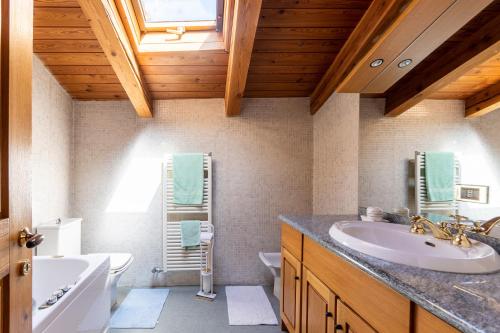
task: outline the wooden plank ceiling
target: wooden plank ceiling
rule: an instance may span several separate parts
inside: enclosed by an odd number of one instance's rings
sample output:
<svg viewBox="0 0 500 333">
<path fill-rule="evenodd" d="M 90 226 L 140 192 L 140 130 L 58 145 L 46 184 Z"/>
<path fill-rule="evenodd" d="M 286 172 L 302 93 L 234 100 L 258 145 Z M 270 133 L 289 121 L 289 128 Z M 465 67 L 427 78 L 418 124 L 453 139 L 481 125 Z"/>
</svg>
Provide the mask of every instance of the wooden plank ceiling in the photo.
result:
<svg viewBox="0 0 500 333">
<path fill-rule="evenodd" d="M 332 61 L 370 4 L 372 0 L 263 0 L 262 8 L 244 96 L 258 97 L 309 96 L 325 70 Z M 127 99 L 126 94 L 113 71 L 76 0 L 35 0 L 34 29 L 34 50 L 64 88 L 76 99 L 92 100 L 109 99 Z M 165 52 L 143 53 L 136 55 L 139 65 L 153 99 L 224 97 L 228 59 L 228 52 L 220 51 Z"/>
<path fill-rule="evenodd" d="M 75 99 L 91 100 L 124 99 L 128 98 L 112 68 L 101 48 L 85 16 L 76 0 L 34 0 L 34 51 L 68 93 Z"/>
<path fill-rule="evenodd" d="M 468 72 L 455 81 L 447 85 L 430 96 L 430 98 L 437 99 L 466 99 L 479 92 L 486 89 L 500 81 L 500 55 L 498 54 Z M 448 52 L 453 52 L 452 50 L 463 40 L 495 17 L 500 16 L 500 1 L 495 1 L 468 24 L 455 34 L 433 54 L 432 53 L 426 61 L 430 62 L 434 61 Z"/>
<path fill-rule="evenodd" d="M 262 6 L 251 62 L 245 94 L 248 97 L 276 97 L 309 96 L 316 86 L 324 73 L 336 56 L 370 4 L 372 0 L 264 0 Z"/>
<path fill-rule="evenodd" d="M 325 72 L 337 55 L 373 0 L 262 0 L 262 7 L 252 54 L 244 97 L 289 97 L 310 96 Z M 74 99 L 91 100 L 128 99 L 127 95 L 109 63 L 77 1 L 73 0 L 34 0 L 34 51 Z M 229 55 L 225 50 L 210 51 L 166 52 L 137 53 L 136 57 L 148 91 L 153 99 L 224 97 Z M 488 89 L 495 91 L 500 78 L 500 58 L 498 54 L 469 72 L 431 94 L 429 98 L 442 99 L 469 99 Z M 500 14 L 500 0 L 496 0 L 489 7 L 456 33 L 415 68 L 421 68 L 452 52 L 454 48 L 494 17 Z"/>
<path fill-rule="evenodd" d="M 393 116 L 399 115 L 418 103 L 458 80 L 475 68 L 497 55 L 500 49 L 500 29 L 499 0 L 494 0 L 486 8 L 474 17 L 453 35 L 449 38 L 385 92 L 386 102 L 386 115 Z"/>
</svg>

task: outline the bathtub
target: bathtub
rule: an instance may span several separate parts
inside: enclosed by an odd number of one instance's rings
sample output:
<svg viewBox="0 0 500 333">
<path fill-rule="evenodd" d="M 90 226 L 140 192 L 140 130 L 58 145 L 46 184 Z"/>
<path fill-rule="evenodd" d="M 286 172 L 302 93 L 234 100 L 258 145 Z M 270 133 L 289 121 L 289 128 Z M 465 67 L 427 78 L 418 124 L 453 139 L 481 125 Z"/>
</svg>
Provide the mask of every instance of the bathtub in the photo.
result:
<svg viewBox="0 0 500 333">
<path fill-rule="evenodd" d="M 110 316 L 110 287 L 107 282 L 110 264 L 108 255 L 97 254 L 66 257 L 57 257 L 41 256 L 33 257 L 33 333 L 71 333 L 76 332 L 95 333 L 106 332 Z M 67 292 L 53 305 L 44 309 L 39 308 L 52 294 L 56 290 L 68 285 L 72 285 L 71 289 Z"/>
</svg>

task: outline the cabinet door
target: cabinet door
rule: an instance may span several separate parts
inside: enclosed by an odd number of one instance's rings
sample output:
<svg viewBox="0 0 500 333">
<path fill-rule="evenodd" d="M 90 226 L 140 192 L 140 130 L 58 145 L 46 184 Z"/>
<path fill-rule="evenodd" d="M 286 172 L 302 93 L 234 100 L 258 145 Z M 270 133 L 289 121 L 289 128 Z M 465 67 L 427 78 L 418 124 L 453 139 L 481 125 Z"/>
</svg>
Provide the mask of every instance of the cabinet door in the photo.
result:
<svg viewBox="0 0 500 333">
<path fill-rule="evenodd" d="M 290 333 L 298 333 L 300 330 L 300 301 L 301 265 L 300 261 L 293 256 L 284 248 L 282 248 L 281 277 L 281 297 L 280 301 L 281 317 L 282 321 Z"/>
<path fill-rule="evenodd" d="M 337 300 L 337 322 L 336 329 L 335 333 L 376 333 L 376 331 L 361 318 L 342 302 L 339 300 Z"/>
<path fill-rule="evenodd" d="M 302 333 L 333 333 L 334 331 L 335 317 L 335 305 L 336 296 L 311 272 L 304 267 L 303 269 L 302 282 Z"/>
</svg>

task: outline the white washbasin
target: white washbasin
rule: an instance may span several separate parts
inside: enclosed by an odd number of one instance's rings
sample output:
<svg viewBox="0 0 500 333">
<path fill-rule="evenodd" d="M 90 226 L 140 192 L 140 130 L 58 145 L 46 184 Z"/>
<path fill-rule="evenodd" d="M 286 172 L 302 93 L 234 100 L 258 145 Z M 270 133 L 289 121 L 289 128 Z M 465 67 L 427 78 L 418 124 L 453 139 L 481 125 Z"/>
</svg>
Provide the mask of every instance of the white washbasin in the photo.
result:
<svg viewBox="0 0 500 333">
<path fill-rule="evenodd" d="M 330 229 L 329 233 L 331 237 L 345 246 L 366 254 L 389 261 L 432 270 L 459 273 L 486 273 L 500 270 L 500 257 L 492 247 L 480 242 L 472 240 L 472 248 L 464 248 L 453 245 L 448 241 L 433 238 L 431 233 L 423 235 L 409 233 L 409 226 L 379 222 L 335 222 Z"/>
</svg>

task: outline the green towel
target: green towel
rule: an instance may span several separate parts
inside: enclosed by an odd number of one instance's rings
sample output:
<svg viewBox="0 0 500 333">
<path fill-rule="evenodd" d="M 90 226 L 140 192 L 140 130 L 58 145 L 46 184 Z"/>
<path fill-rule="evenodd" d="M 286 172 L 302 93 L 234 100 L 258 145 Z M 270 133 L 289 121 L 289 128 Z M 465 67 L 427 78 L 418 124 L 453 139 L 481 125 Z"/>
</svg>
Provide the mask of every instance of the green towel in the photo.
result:
<svg viewBox="0 0 500 333">
<path fill-rule="evenodd" d="M 175 204 L 186 205 L 201 205 L 203 202 L 203 180 L 204 176 L 203 165 L 203 154 L 198 153 L 196 154 L 173 154 L 173 201 Z"/>
<path fill-rule="evenodd" d="M 455 185 L 454 176 L 455 169 L 454 162 L 454 154 L 449 152 L 426 152 L 425 159 L 425 174 L 426 178 L 427 194 L 430 201 L 453 201 L 455 197 L 454 189 Z"/>
<path fill-rule="evenodd" d="M 200 245 L 200 226 L 201 222 L 196 220 L 187 220 L 180 222 L 181 230 L 181 246 L 185 248 L 192 247 Z"/>
</svg>

